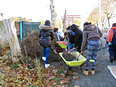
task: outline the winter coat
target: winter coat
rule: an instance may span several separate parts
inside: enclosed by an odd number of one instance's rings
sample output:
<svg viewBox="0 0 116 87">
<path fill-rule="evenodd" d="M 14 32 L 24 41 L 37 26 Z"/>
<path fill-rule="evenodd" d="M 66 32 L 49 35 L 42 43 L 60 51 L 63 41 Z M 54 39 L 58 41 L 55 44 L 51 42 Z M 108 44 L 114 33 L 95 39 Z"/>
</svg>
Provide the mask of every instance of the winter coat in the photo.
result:
<svg viewBox="0 0 116 87">
<path fill-rule="evenodd" d="M 73 44 L 75 41 L 75 32 L 74 32 L 71 30 L 70 29 L 68 35 L 70 44 Z"/>
<path fill-rule="evenodd" d="M 112 27 L 109 32 L 109 42 L 111 42 L 111 43 L 116 45 L 116 27 Z"/>
<path fill-rule="evenodd" d="M 75 40 L 74 44 L 75 42 L 75 47 L 78 47 L 80 50 L 81 46 L 83 37 L 82 31 L 78 29 L 76 29 L 75 34 Z"/>
<path fill-rule="evenodd" d="M 40 38 L 39 42 L 41 46 L 46 48 L 51 47 L 52 41 L 54 38 L 53 31 L 51 26 L 49 26 L 43 25 L 45 26 L 40 26 L 41 29 L 39 34 L 39 38 Z"/>
<path fill-rule="evenodd" d="M 90 41 L 92 41 L 99 40 L 102 35 L 102 33 L 98 27 L 94 25 L 86 25 L 83 30 L 83 43 L 82 41 L 81 51 L 84 51 L 86 46 L 87 46 L 87 42 Z"/>
</svg>

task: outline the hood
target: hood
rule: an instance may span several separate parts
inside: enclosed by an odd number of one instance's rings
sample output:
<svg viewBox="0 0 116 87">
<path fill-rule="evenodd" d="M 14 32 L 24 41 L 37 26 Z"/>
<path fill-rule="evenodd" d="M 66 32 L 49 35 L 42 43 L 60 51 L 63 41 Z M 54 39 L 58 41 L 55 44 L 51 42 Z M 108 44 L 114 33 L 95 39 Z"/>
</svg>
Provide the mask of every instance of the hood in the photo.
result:
<svg viewBox="0 0 116 87">
<path fill-rule="evenodd" d="M 46 29 L 47 30 L 52 29 L 52 26 L 43 25 L 38 27 L 40 27 L 40 29 Z"/>
<path fill-rule="evenodd" d="M 85 27 L 84 25 L 84 30 L 82 31 L 91 31 L 95 29 L 95 25 L 86 25 Z"/>
</svg>

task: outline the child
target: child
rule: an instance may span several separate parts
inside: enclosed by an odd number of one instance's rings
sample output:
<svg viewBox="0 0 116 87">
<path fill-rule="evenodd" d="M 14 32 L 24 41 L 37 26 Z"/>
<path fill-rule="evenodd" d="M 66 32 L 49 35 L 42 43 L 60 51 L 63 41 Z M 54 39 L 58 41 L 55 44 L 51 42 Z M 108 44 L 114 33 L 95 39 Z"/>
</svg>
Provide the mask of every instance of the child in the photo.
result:
<svg viewBox="0 0 116 87">
<path fill-rule="evenodd" d="M 51 65 L 48 63 L 49 58 L 49 54 L 51 49 L 51 45 L 52 41 L 54 38 L 52 27 L 50 25 L 50 21 L 48 20 L 46 20 L 44 25 L 42 26 L 40 26 L 40 30 L 41 28 L 39 35 L 40 40 L 39 41 L 40 44 L 43 48 L 43 57 L 42 58 L 45 62 L 45 68 L 47 68 Z"/>
</svg>

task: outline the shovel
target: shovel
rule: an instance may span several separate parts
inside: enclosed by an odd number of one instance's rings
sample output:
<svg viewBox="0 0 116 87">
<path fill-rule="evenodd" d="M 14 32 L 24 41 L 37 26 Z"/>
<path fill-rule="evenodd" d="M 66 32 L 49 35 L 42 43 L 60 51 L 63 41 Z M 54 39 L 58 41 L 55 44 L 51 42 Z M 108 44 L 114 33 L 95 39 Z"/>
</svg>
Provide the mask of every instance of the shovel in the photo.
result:
<svg viewBox="0 0 116 87">
<path fill-rule="evenodd" d="M 81 54 L 80 52 L 79 54 L 76 58 L 77 61 L 78 59 Z"/>
<path fill-rule="evenodd" d="M 79 55 L 76 57 L 77 58 L 72 61 L 78 61 L 78 59 L 81 54 L 80 52 Z"/>
<path fill-rule="evenodd" d="M 55 54 L 57 54 L 56 50 L 52 47 L 51 48 Z"/>
</svg>

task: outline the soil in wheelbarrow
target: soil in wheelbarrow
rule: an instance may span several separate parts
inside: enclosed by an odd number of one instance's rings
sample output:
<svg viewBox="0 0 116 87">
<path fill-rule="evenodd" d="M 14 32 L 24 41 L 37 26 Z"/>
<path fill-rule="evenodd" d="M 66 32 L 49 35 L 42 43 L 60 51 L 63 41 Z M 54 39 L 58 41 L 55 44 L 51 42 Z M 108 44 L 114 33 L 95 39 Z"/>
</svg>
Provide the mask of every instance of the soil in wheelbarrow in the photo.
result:
<svg viewBox="0 0 116 87">
<path fill-rule="evenodd" d="M 72 61 L 76 60 L 76 57 L 66 52 L 65 53 L 64 51 L 63 56 L 66 61 Z"/>
</svg>

